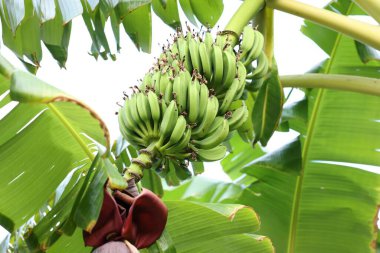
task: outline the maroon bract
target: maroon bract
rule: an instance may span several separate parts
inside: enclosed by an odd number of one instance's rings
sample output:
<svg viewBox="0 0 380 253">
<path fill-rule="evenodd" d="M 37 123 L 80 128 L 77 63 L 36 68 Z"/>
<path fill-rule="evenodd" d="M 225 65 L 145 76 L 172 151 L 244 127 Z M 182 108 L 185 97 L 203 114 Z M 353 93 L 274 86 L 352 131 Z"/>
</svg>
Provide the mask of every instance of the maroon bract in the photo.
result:
<svg viewBox="0 0 380 253">
<path fill-rule="evenodd" d="M 167 209 L 163 202 L 154 193 L 144 188 L 140 195 L 134 198 L 130 196 L 125 192 L 115 191 L 113 197 L 105 188 L 104 193 L 104 198 L 102 208 L 98 220 L 91 233 L 84 231 L 83 234 L 86 246 L 98 247 L 110 241 L 120 241 L 127 240 L 139 249 L 147 247 L 154 243 L 161 235 L 165 227 L 167 219 Z"/>
<path fill-rule="evenodd" d="M 122 236 L 125 238 L 138 248 L 138 249 L 147 247 L 154 243 L 158 239 L 162 233 L 165 227 L 167 219 L 167 209 L 161 200 L 155 194 L 145 188 L 140 195 L 136 197 L 130 209 L 129 214 L 127 218 L 124 223 L 122 230 Z"/>
</svg>

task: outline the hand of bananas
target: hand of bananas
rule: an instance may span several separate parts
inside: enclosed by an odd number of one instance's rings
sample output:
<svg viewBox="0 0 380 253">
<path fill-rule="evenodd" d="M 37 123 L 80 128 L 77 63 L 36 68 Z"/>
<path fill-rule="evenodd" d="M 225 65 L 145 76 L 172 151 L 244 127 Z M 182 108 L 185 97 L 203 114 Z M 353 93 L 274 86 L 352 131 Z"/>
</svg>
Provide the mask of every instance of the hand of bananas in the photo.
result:
<svg viewBox="0 0 380 253">
<path fill-rule="evenodd" d="M 132 176 L 138 180 L 142 175 L 142 168 L 150 167 L 155 157 L 161 159 L 211 161 L 223 159 L 227 148 L 222 144 L 232 131 L 240 127 L 248 119 L 248 110 L 241 98 L 244 92 L 247 78 L 251 79 L 250 84 L 255 84 L 264 78 L 268 71 L 268 66 L 266 57 L 262 50 L 263 46 L 263 36 L 248 25 L 244 30 L 238 53 L 236 53 L 225 35 L 217 35 L 215 43 L 211 34 L 208 30 L 202 38 L 196 34 L 188 31 L 186 35 L 179 31 L 174 37 L 174 42 L 163 48 L 163 52 L 157 62 L 145 76 L 140 85 L 133 88 L 133 93 L 130 97 L 126 96 L 124 105 L 119 112 L 120 131 L 125 139 L 140 150 L 140 156 L 133 160 L 126 177 Z M 251 64 L 257 59 L 256 68 Z"/>
</svg>

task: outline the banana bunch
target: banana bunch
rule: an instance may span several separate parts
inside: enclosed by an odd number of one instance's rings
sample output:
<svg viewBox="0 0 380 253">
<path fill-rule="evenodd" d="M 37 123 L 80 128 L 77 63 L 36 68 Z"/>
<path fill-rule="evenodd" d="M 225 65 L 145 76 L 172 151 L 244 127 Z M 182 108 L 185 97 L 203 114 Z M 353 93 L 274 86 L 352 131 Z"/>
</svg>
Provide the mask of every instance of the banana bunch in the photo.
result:
<svg viewBox="0 0 380 253">
<path fill-rule="evenodd" d="M 261 86 L 265 79 L 265 77 L 269 71 L 269 65 L 268 60 L 263 50 L 264 42 L 264 38 L 262 34 L 249 25 L 244 28 L 242 37 L 240 45 L 239 44 L 240 60 L 247 70 L 246 81 L 246 88 L 251 91 L 257 91 Z"/>
<path fill-rule="evenodd" d="M 205 32 L 203 38 L 198 34 L 188 31 L 185 35 L 179 30 L 175 36 L 172 43 L 163 48 L 163 52 L 160 56 L 156 65 L 160 68 L 164 66 L 170 65 L 174 73 L 179 73 L 180 70 L 186 70 L 190 73 L 196 72 L 203 77 L 208 88 L 217 95 L 219 100 L 223 99 L 228 91 L 230 90 L 235 78 L 240 80 L 238 87 L 232 87 L 235 93 L 234 100 L 239 100 L 244 91 L 246 72 L 244 64 L 238 61 L 237 56 L 228 40 L 228 36 L 224 35 L 217 35 L 215 41 L 209 31 Z"/>
<path fill-rule="evenodd" d="M 225 155 L 227 149 L 223 142 L 231 136 L 231 132 L 242 126 L 248 118 L 248 111 L 243 100 L 241 100 L 248 79 L 255 82 L 264 78 L 268 69 L 267 59 L 263 51 L 263 36 L 256 30 L 246 26 L 239 48 L 239 53 L 235 53 L 234 49 L 230 44 L 227 36 L 217 35 L 215 41 L 208 30 L 203 37 L 189 31 L 185 35 L 180 31 L 175 35 L 172 43 L 164 47 L 162 53 L 153 66 L 141 81 L 140 86 L 134 86 L 132 95 L 125 98 L 124 106 L 119 110 L 119 119 L 120 131 L 126 140 L 140 150 L 140 156 L 133 160 L 127 171 L 137 179 L 141 177 L 143 168 L 147 168 L 157 161 L 166 164 L 169 160 L 176 164 L 183 164 L 183 160 L 192 161 L 214 161 L 222 159 Z M 258 61 L 255 68 L 251 62 Z"/>
<path fill-rule="evenodd" d="M 142 156 L 132 161 L 129 171 L 138 178 L 142 176 L 141 168 L 150 167 L 155 157 L 161 160 L 169 159 L 180 161 L 185 159 L 193 161 L 214 161 L 222 159 L 226 152 L 226 147 L 222 144 L 232 131 L 240 127 L 246 120 L 248 116 L 248 110 L 241 100 L 233 102 L 236 92 L 227 93 L 221 104 L 216 96 L 211 93 L 204 81 L 203 77 L 197 74 L 190 75 L 187 70 L 180 70 L 178 74 L 165 83 L 164 95 L 156 93 L 162 85 L 161 80 L 159 86 L 153 85 L 147 83 L 135 88 L 132 96 L 125 98 L 125 102 L 118 114 L 121 133 L 126 140 L 140 150 Z M 235 77 L 233 87 L 239 86 L 240 80 Z"/>
</svg>

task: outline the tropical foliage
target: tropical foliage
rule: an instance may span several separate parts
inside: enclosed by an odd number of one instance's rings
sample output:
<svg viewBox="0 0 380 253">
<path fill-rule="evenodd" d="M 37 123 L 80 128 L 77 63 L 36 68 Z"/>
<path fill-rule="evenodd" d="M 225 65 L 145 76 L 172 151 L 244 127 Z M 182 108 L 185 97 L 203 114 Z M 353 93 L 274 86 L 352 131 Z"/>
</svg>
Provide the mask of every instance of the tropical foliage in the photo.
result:
<svg viewBox="0 0 380 253">
<path fill-rule="evenodd" d="M 292 13 L 292 9 L 281 0 L 263 1 L 245 0 L 225 29 L 240 34 L 247 23 L 254 18 L 265 38 L 264 48 L 269 60 L 271 73 L 259 89 L 250 89 L 245 92 L 246 104 L 250 114 L 248 121 L 227 142 L 230 152 L 220 163 L 231 179 L 229 183 L 193 177 L 207 169 L 207 163 L 192 162 L 192 172 L 174 164 L 165 174 L 154 163 L 151 169 L 145 170 L 141 185 L 162 197 L 169 210 L 168 223 L 160 239 L 140 252 L 275 252 L 293 253 L 306 252 L 375 252 L 379 243 L 377 221 L 380 198 L 380 97 L 380 65 L 377 51 L 380 47 L 379 26 L 370 27 L 378 32 L 371 41 L 349 29 L 341 29 L 305 14 L 304 17 L 313 21 L 306 21 L 300 30 L 329 56 L 308 74 L 302 75 L 303 81 L 296 76 L 279 76 L 273 52 L 273 8 Z M 84 247 L 81 231 L 93 227 L 99 215 L 103 199 L 103 189 L 106 182 L 116 189 L 125 189 L 126 183 L 121 173 L 138 154 L 134 147 L 121 138 L 111 143 L 106 123 L 90 108 L 82 102 L 40 80 L 33 75 L 38 69 L 42 59 L 41 40 L 61 67 L 65 65 L 70 40 L 71 20 L 81 14 L 92 40 L 91 55 L 116 60 L 104 31 L 106 23 L 110 22 L 118 50 L 120 46 L 120 24 L 141 51 L 150 52 L 152 31 L 151 16 L 152 11 L 168 25 L 176 29 L 183 24 L 179 17 L 179 5 L 191 23 L 213 27 L 224 10 L 222 1 L 175 0 L 145 1 L 113 0 L 27 1 L 0 1 L 3 43 L 15 53 L 31 73 L 15 70 L 4 57 L 0 57 L 0 225 L 12 234 L 9 238 L 0 243 L 0 252 L 91 252 Z M 336 13 L 348 20 L 346 16 L 371 14 L 377 21 L 380 15 L 367 7 L 379 8 L 378 4 L 368 5 L 368 1 L 341 1 L 333 1 L 324 8 L 330 13 Z M 299 133 L 298 137 L 274 151 L 267 152 L 264 148 L 275 130 L 287 132 L 292 130 Z M 295 87 L 304 93 L 303 99 L 290 103 L 283 102 L 283 87 Z"/>
</svg>

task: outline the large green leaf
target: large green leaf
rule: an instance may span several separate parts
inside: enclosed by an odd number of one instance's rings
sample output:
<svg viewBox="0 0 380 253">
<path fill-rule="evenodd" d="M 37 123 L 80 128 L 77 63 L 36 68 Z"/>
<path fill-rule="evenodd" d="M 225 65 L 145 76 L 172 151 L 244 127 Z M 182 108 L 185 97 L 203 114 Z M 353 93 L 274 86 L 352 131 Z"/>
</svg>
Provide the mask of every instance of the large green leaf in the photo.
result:
<svg viewBox="0 0 380 253">
<path fill-rule="evenodd" d="M 308 123 L 305 139 L 302 139 L 302 164 L 299 176 L 258 167 L 253 162 L 245 167 L 243 171 L 258 179 L 248 188 L 255 192 L 250 203 L 261 215 L 262 225 L 261 233 L 271 238 L 278 252 L 296 253 L 301 252 L 375 252 L 374 241 L 377 230 L 374 223 L 380 201 L 380 175 L 362 170 L 364 169 L 379 172 L 380 161 L 378 155 L 380 139 L 380 101 L 379 97 L 348 92 L 329 90 L 307 90 L 307 108 L 303 104 L 300 112 L 295 106 L 287 114 L 288 119 L 302 119 L 302 123 Z M 318 70 L 323 73 L 346 74 L 379 77 L 380 64 L 376 62 L 370 62 L 365 65 L 361 62 L 352 39 L 310 22 L 306 22 L 302 31 L 319 45 L 331 58 Z M 348 15 L 357 13 L 357 7 L 349 1 L 334 1 L 327 9 Z M 278 157 L 267 154 L 265 161 L 278 162 Z M 231 157 L 229 166 L 233 166 L 233 157 Z M 292 165 L 290 170 L 295 169 Z"/>
<path fill-rule="evenodd" d="M 119 15 L 123 15 L 123 25 L 125 30 L 130 37 L 133 41 L 138 49 L 140 49 L 145 52 L 150 53 L 152 36 L 152 32 L 151 9 L 151 4 L 145 5 L 135 9 L 131 12 L 127 12 L 124 14 L 119 8 Z"/>
<path fill-rule="evenodd" d="M 71 24 L 72 19 L 81 15 L 84 21 L 92 41 L 91 53 L 96 59 L 99 55 L 104 59 L 116 59 L 116 56 L 112 53 L 108 42 L 110 39 L 105 30 L 106 22 L 110 19 L 114 39 L 116 43 L 117 52 L 121 49 L 119 25 L 123 23 L 125 31 L 141 51 L 150 53 L 151 49 L 151 29 L 152 25 L 151 12 L 152 7 L 156 14 L 168 25 L 175 29 L 181 26 L 177 0 L 139 0 L 135 1 L 123 0 L 67 0 L 45 1 L 40 0 L 26 1 L 16 0 L 18 1 L 2 0 L 0 4 L 0 12 L 2 27 L 2 36 L 4 44 L 13 51 L 31 72 L 36 72 L 42 59 L 41 41 L 43 41 L 52 55 L 63 68 L 68 56 L 68 47 L 70 38 Z M 195 17 L 205 26 L 213 27 L 222 14 L 224 5 L 222 0 L 210 1 L 180 0 L 181 7 L 192 24 L 197 24 Z M 25 62 L 23 58 L 25 55 L 31 62 Z"/>
<path fill-rule="evenodd" d="M 252 114 L 251 118 L 255 135 L 254 143 L 259 142 L 264 146 L 266 146 L 270 138 L 273 134 L 277 127 L 281 116 L 283 101 L 283 93 L 281 84 L 279 78 L 277 68 L 276 66 L 271 72 L 269 77 L 264 82 L 259 91 L 252 110 Z"/>
<path fill-rule="evenodd" d="M 0 224 L 8 230 L 12 231 L 24 223 L 37 212 L 39 208 L 43 205 L 70 171 L 89 162 L 88 157 L 92 158 L 94 150 L 90 150 L 93 140 L 108 147 L 108 132 L 104 124 L 90 109 L 80 102 L 66 96 L 60 91 L 49 86 L 32 75 L 17 71 L 12 74 L 10 94 L 12 98 L 20 101 L 0 122 L 0 171 L 1 175 L 0 182 Z"/>
<path fill-rule="evenodd" d="M 55 243 L 51 248 L 46 251 L 49 253 L 58 253 L 67 252 L 84 253 L 88 253 L 92 251 L 92 248 L 88 247 L 84 247 L 83 237 L 81 229 L 77 229 L 73 235 L 69 237 L 70 236 L 62 236 L 62 238 Z"/>
<path fill-rule="evenodd" d="M 181 25 L 179 16 L 177 0 L 167 0 L 166 6 L 163 6 L 161 1 L 159 0 L 152 0 L 152 6 L 154 11 L 166 24 L 170 26 L 174 29 L 178 28 Z"/>
<path fill-rule="evenodd" d="M 190 2 L 192 10 L 200 22 L 207 27 L 214 27 L 214 26 L 220 17 L 222 13 L 224 8 L 223 1 L 221 0 L 214 0 L 210 1 L 210 0 L 206 1 L 202 0 L 190 0 Z"/>
<path fill-rule="evenodd" d="M 232 204 L 218 204 L 182 201 L 166 201 L 169 211 L 168 223 L 166 229 L 172 240 L 177 253 L 193 252 L 273 252 L 273 248 L 269 239 L 261 236 L 252 234 L 258 229 L 259 221 L 257 216 L 252 209 L 240 205 Z"/>
</svg>

